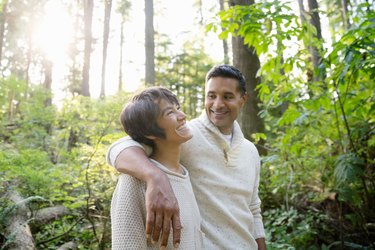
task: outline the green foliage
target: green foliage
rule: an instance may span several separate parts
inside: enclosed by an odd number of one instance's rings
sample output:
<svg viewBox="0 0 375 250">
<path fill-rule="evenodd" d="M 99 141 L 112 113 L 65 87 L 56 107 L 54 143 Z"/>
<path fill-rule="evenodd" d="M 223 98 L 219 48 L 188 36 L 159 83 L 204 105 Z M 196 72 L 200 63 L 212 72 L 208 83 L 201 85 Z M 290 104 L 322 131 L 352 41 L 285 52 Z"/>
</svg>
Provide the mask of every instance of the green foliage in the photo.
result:
<svg viewBox="0 0 375 250">
<path fill-rule="evenodd" d="M 171 43 L 163 37 L 162 38 L 160 50 L 156 59 L 156 81 L 160 86 L 164 86 L 172 90 L 176 94 L 179 99 L 182 109 L 187 115 L 189 119 L 196 117 L 202 112 L 204 105 L 204 92 L 205 76 L 208 71 L 214 64 L 213 60 L 200 48 L 195 48 L 193 42 L 186 42 L 182 52 L 178 54 L 170 54 L 168 47 Z"/>
<path fill-rule="evenodd" d="M 292 208 L 288 210 L 280 209 L 271 209 L 264 212 L 263 215 L 265 223 L 265 228 L 267 233 L 266 237 L 267 241 L 267 249 L 288 249 L 292 250 L 297 249 L 319 249 L 312 247 L 305 247 L 308 246 L 313 246 L 315 242 L 319 240 L 319 234 L 328 233 L 327 227 L 324 223 L 327 219 L 326 215 L 311 211 L 305 213 Z"/>
<path fill-rule="evenodd" d="M 104 249 L 109 247 L 110 241 L 110 222 L 109 217 L 110 203 L 117 179 L 117 175 L 114 169 L 105 163 L 105 153 L 109 145 L 124 134 L 118 120 L 121 109 L 128 99 L 127 95 L 123 93 L 104 100 L 97 100 L 81 97 L 75 97 L 64 100 L 60 108 L 53 106 L 46 106 L 45 100 L 50 96 L 41 88 L 31 86 L 28 91 L 28 98 L 16 98 L 19 93 L 12 98 L 17 101 L 18 105 L 13 114 L 12 127 L 4 126 L 0 133 L 0 186 L 16 188 L 27 201 L 31 197 L 43 197 L 49 202 L 29 203 L 28 207 L 34 212 L 41 208 L 60 204 L 70 209 L 71 215 L 57 220 L 50 224 L 42 225 L 34 235 L 37 246 L 46 249 L 54 249 L 58 244 L 75 239 L 81 249 Z M 3 229 L 5 221 L 11 218 L 12 206 L 3 195 L 7 190 L 1 190 L 1 221 L 0 225 Z M 6 96 L 18 81 L 13 80 L 13 84 L 5 85 L 0 90 L 0 96 Z M 4 113 L 8 112 L 6 103 L 1 105 Z M 11 240 L 9 235 L 1 235 L 1 239 Z M 10 119 L 3 118 L 3 124 L 8 124 Z"/>
<path fill-rule="evenodd" d="M 226 38 L 229 34 L 242 36 L 247 45 L 254 47 L 262 61 L 262 66 L 259 72 L 262 82 L 259 87 L 259 95 L 263 103 L 260 115 L 265 120 L 268 155 L 263 158 L 262 181 L 260 190 L 266 217 L 274 226 L 266 225 L 272 236 L 269 244 L 270 248 L 299 249 L 319 247 L 328 248 L 329 244 L 343 239 L 343 235 L 362 235 L 348 239 L 355 245 L 370 246 L 373 232 L 362 226 L 375 221 L 373 207 L 375 203 L 374 167 L 375 163 L 374 133 L 375 129 L 374 113 L 375 101 L 374 97 L 375 81 L 375 38 L 374 11 L 367 7 L 367 13 L 362 12 L 357 22 L 334 43 L 330 51 L 323 51 L 321 63 L 317 72 L 321 77 L 321 81 L 311 82 L 301 74 L 308 71 L 309 66 L 307 50 L 295 42 L 300 40 L 311 39 L 315 31 L 309 26 L 300 26 L 295 15 L 287 5 L 277 1 L 266 3 L 260 3 L 249 6 L 235 6 L 220 14 L 220 24 L 223 30 L 219 37 Z M 306 224 L 299 224 L 300 214 L 292 211 L 291 207 L 301 208 L 310 203 L 321 203 L 333 196 L 337 197 L 335 201 L 341 204 L 341 208 L 335 212 L 343 215 L 339 221 L 334 213 L 331 218 L 341 225 L 340 230 L 333 232 L 332 237 L 322 243 L 313 240 L 317 232 L 311 229 L 313 216 L 303 220 Z M 210 30 L 218 30 L 218 24 L 212 23 L 206 28 Z M 291 228 L 286 228 L 283 222 L 290 222 Z M 283 230 L 295 232 L 284 236 Z M 293 46 L 293 51 L 288 51 L 288 46 Z M 268 216 L 273 210 L 275 215 Z M 277 221 L 278 216 L 283 223 Z"/>
</svg>

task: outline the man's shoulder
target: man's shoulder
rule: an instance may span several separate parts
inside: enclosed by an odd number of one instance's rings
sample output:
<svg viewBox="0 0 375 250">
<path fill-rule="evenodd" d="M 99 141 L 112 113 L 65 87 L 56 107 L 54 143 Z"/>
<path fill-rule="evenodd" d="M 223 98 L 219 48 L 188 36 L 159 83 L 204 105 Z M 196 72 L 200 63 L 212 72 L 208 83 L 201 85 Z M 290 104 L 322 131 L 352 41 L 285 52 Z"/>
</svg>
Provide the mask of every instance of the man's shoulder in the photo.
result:
<svg viewBox="0 0 375 250">
<path fill-rule="evenodd" d="M 250 150 L 257 153 L 258 155 L 258 151 L 257 148 L 254 143 L 249 140 L 245 138 L 244 139 L 244 145 Z"/>
</svg>

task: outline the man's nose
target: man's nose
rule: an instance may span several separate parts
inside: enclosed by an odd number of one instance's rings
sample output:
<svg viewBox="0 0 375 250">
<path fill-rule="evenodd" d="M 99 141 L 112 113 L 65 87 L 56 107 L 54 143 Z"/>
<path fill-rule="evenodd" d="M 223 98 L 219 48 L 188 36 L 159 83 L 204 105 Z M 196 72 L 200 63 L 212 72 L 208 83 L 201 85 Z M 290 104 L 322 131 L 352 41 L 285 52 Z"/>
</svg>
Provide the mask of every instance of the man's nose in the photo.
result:
<svg viewBox="0 0 375 250">
<path fill-rule="evenodd" d="M 214 107 L 222 107 L 224 104 L 223 100 L 221 99 L 223 98 L 217 97 L 214 101 Z"/>
</svg>

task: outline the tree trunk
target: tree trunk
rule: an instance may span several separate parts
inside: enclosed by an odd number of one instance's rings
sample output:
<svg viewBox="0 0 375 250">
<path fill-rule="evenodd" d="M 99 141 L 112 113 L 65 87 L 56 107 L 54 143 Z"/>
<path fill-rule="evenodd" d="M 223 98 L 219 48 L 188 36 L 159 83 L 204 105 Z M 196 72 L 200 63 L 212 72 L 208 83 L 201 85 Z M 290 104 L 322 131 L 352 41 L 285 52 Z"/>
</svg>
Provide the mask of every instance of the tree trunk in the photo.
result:
<svg viewBox="0 0 375 250">
<path fill-rule="evenodd" d="M 232 39 L 233 63 L 243 74 L 245 77 L 248 96 L 248 99 L 238 118 L 238 121 L 246 138 L 250 140 L 253 133 L 260 133 L 264 132 L 264 124 L 262 119 L 258 115 L 260 110 L 259 106 L 260 102 L 256 88 L 260 82 L 260 78 L 257 77 L 257 73 L 260 68 L 260 61 L 253 47 L 246 46 L 242 37 L 237 36 L 233 36 Z M 231 6 L 238 5 L 250 5 L 255 2 L 252 0 L 231 0 L 230 2 Z M 261 145 L 257 145 L 260 153 L 265 155 L 266 151 Z M 263 142 L 259 143 L 263 145 Z"/>
<path fill-rule="evenodd" d="M 317 1 L 318 0 L 308 0 L 309 11 L 310 17 L 311 15 L 310 21 L 311 25 L 315 27 L 316 31 L 315 38 L 320 41 L 322 40 L 321 27 L 319 13 L 319 7 Z M 316 72 L 319 67 L 319 64 L 321 60 L 320 52 L 318 48 L 315 44 L 309 44 L 309 50 L 311 55 L 311 59 L 313 68 L 313 80 L 314 82 L 319 80 L 319 76 Z"/>
<path fill-rule="evenodd" d="M 34 220 L 33 219 L 32 224 L 38 226 L 46 224 L 64 216 L 69 215 L 70 213 L 69 209 L 63 206 L 59 205 L 60 206 L 48 207 L 35 211 Z"/>
<path fill-rule="evenodd" d="M 5 32 L 5 28 L 7 13 L 8 0 L 4 0 L 2 4 L 2 9 L 0 15 L 0 70 L 1 68 L 2 55 L 4 42 Z"/>
<path fill-rule="evenodd" d="M 92 31 L 93 5 L 93 0 L 84 0 L 84 38 L 85 42 L 84 51 L 84 62 L 82 74 L 82 81 L 81 85 L 80 94 L 84 96 L 90 96 L 89 84 L 90 62 L 91 57 L 92 41 Z"/>
<path fill-rule="evenodd" d="M 45 58 L 43 61 L 44 73 L 44 82 L 43 84 L 46 90 L 50 96 L 47 97 L 45 101 L 45 106 L 51 106 L 52 102 L 52 97 L 51 99 L 52 91 L 52 87 L 51 89 L 52 81 L 52 74 L 53 64 L 49 59 Z"/>
<path fill-rule="evenodd" d="M 300 13 L 301 24 L 304 25 L 302 24 L 306 23 L 306 20 L 305 16 L 306 12 L 304 6 L 303 0 L 298 0 L 298 4 Z"/>
<path fill-rule="evenodd" d="M 229 64 L 229 56 L 228 47 L 228 43 L 226 39 L 224 39 L 222 40 L 223 44 L 223 48 L 224 60 L 224 64 Z M 225 9 L 224 4 L 224 0 L 219 0 L 220 4 L 220 11 L 224 11 Z"/>
<path fill-rule="evenodd" d="M 153 0 L 145 0 L 145 54 L 146 60 L 145 65 L 146 63 L 145 70 L 145 80 L 146 86 L 151 86 L 155 85 L 155 54 L 154 33 L 153 18 L 154 14 L 153 5 Z"/>
<path fill-rule="evenodd" d="M 108 41 L 110 26 L 110 21 L 112 4 L 112 0 L 105 0 L 105 15 L 104 19 L 103 36 L 103 42 L 102 61 L 101 88 L 100 97 L 103 98 L 105 97 L 105 81 L 106 69 L 107 49 L 108 45 Z"/>
<path fill-rule="evenodd" d="M 78 248 L 77 244 L 72 241 L 70 242 L 68 242 L 59 247 L 57 250 L 74 250 L 78 249 Z"/>
<path fill-rule="evenodd" d="M 308 0 L 308 4 L 309 10 L 307 14 L 306 10 L 305 11 L 303 0 L 298 0 L 298 2 L 300 13 L 300 17 L 302 25 L 306 25 L 308 20 L 307 21 L 306 16 L 308 15 L 310 24 L 315 27 L 317 33 L 310 38 L 314 38 L 309 40 L 305 46 L 309 49 L 310 55 L 309 61 L 311 62 L 311 67 L 307 67 L 307 78 L 309 83 L 311 83 L 319 80 L 319 76 L 316 72 L 317 68 L 318 69 L 321 58 L 319 49 L 315 44 L 315 39 L 322 40 L 321 30 L 320 19 L 318 11 L 318 4 L 316 0 Z M 312 94 L 310 90 L 310 94 Z"/>
<path fill-rule="evenodd" d="M 346 30 L 350 29 L 351 25 L 349 16 L 348 11 L 349 0 L 341 0 L 341 5 L 343 21 L 344 26 L 345 30 Z"/>
<path fill-rule="evenodd" d="M 15 203 L 16 208 L 16 212 L 9 221 L 9 225 L 6 227 L 6 231 L 7 235 L 14 235 L 11 237 L 14 237 L 11 244 L 6 249 L 12 250 L 16 250 L 20 249 L 25 250 L 31 250 L 35 249 L 34 240 L 30 228 L 28 224 L 28 219 L 27 214 L 28 210 L 26 206 L 23 202 L 24 199 L 15 191 L 10 191 L 8 194 L 9 199 Z"/>
<path fill-rule="evenodd" d="M 121 22 L 120 39 L 120 50 L 119 67 L 119 73 L 118 86 L 118 90 L 120 93 L 123 89 L 123 54 L 124 36 L 124 31 L 123 33 L 124 25 L 124 19 L 122 19 Z"/>
<path fill-rule="evenodd" d="M 121 0 L 119 6 L 117 10 L 120 14 L 121 15 L 121 19 L 120 42 L 120 49 L 119 68 L 119 74 L 118 91 L 122 91 L 124 89 L 123 82 L 123 61 L 124 55 L 123 57 L 124 39 L 124 27 L 125 23 L 128 18 L 131 6 L 131 2 L 128 0 Z"/>
</svg>

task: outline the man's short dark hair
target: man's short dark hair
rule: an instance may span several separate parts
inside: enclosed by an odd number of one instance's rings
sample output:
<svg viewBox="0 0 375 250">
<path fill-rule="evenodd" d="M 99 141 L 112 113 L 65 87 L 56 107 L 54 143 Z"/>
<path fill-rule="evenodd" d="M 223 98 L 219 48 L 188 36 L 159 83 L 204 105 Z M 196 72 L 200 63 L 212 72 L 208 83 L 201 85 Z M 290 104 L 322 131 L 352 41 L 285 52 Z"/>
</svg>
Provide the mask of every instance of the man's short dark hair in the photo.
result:
<svg viewBox="0 0 375 250">
<path fill-rule="evenodd" d="M 160 114 L 159 101 L 164 100 L 170 103 L 179 105 L 176 95 L 166 88 L 160 87 L 149 87 L 133 97 L 130 103 L 128 103 L 121 113 L 120 120 L 125 132 L 135 140 L 141 143 L 144 143 L 152 147 L 154 146 L 154 142 L 145 136 L 155 136 L 161 138 L 165 138 L 165 132 L 157 124 L 157 120 Z"/>
<path fill-rule="evenodd" d="M 242 73 L 238 69 L 233 66 L 224 64 L 220 65 L 217 65 L 210 69 L 206 75 L 206 83 L 212 78 L 217 77 L 221 77 L 230 78 L 238 80 L 239 85 L 238 88 L 242 95 L 246 93 L 246 82 L 245 78 Z"/>
</svg>

